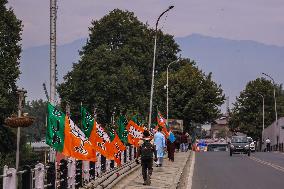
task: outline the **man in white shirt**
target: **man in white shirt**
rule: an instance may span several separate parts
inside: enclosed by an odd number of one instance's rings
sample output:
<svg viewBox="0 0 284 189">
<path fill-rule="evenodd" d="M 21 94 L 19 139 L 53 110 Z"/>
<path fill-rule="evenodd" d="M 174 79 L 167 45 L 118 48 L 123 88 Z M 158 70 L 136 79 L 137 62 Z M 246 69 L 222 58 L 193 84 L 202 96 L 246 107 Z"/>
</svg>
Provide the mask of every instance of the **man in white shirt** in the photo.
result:
<svg viewBox="0 0 284 189">
<path fill-rule="evenodd" d="M 268 137 L 265 142 L 266 142 L 266 151 L 269 152 L 270 150 L 270 145 L 271 141 L 270 141 L 269 137 Z"/>
</svg>

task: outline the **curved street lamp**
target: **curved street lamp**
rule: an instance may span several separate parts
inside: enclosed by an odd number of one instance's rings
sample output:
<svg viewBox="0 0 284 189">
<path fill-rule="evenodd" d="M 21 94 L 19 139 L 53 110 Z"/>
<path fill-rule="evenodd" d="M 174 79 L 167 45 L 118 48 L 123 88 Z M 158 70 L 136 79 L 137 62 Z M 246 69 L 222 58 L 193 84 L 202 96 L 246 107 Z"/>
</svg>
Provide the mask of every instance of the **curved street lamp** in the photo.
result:
<svg viewBox="0 0 284 189">
<path fill-rule="evenodd" d="M 150 100 L 150 106 L 149 117 L 148 126 L 150 129 L 151 124 L 152 114 L 152 105 L 153 99 L 154 83 L 155 66 L 156 49 L 157 39 L 157 30 L 159 21 L 164 14 L 173 8 L 175 7 L 173 6 L 169 6 L 165 11 L 160 14 L 156 22 L 155 27 L 155 32 L 154 47 L 153 60 L 152 77 L 151 87 Z"/>
<path fill-rule="evenodd" d="M 275 116 L 276 122 L 276 126 L 278 126 L 278 122 L 277 109 L 276 94 L 274 93 L 276 93 L 275 89 L 276 87 L 274 79 L 269 75 L 265 73 L 261 73 L 271 79 L 273 83 L 273 88 L 274 88 L 273 92 L 274 100 Z M 279 136 L 278 136 L 277 137 L 277 149 L 279 146 L 278 144 L 279 140 Z M 279 134 L 277 135 L 281 134 L 280 133 L 280 126 L 279 128 Z"/>
<path fill-rule="evenodd" d="M 274 98 L 274 103 L 275 113 L 276 125 L 278 125 L 278 121 L 277 110 L 276 95 L 275 92 L 276 94 L 275 87 L 276 87 L 274 79 L 269 75 L 265 73 L 261 73 L 264 75 L 268 77 L 272 80 L 274 88 L 273 92 Z"/>
</svg>

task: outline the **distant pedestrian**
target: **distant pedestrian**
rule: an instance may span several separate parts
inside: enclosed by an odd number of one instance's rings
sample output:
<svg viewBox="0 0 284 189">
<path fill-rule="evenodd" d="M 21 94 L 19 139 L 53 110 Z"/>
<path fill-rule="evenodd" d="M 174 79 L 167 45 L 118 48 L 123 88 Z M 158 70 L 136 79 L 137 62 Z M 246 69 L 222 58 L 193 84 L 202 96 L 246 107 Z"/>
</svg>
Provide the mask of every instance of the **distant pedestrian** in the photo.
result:
<svg viewBox="0 0 284 189">
<path fill-rule="evenodd" d="M 187 141 L 188 143 L 187 136 L 186 137 L 185 133 L 184 131 L 180 137 L 181 141 L 180 147 L 181 151 L 181 152 L 185 152 L 186 151 Z"/>
<path fill-rule="evenodd" d="M 270 146 L 271 140 L 268 138 L 270 137 L 268 137 L 265 142 L 266 142 L 266 151 L 269 152 L 270 150 Z"/>
<path fill-rule="evenodd" d="M 159 166 L 161 167 L 163 163 L 164 151 L 166 150 L 165 137 L 162 133 L 162 129 L 163 128 L 159 127 L 157 132 L 154 136 L 154 143 L 156 147 L 158 161 L 157 162 L 157 167 Z"/>
<path fill-rule="evenodd" d="M 151 138 L 148 130 L 145 130 L 143 133 L 143 138 L 139 141 L 139 145 L 138 150 L 136 157 L 136 163 L 139 163 L 138 158 L 140 155 L 141 157 L 141 161 L 143 180 L 144 180 L 143 185 L 150 185 L 151 183 L 151 177 L 153 169 L 153 154 L 154 152 L 155 158 L 154 156 L 154 161 L 157 161 L 157 156 L 155 147 L 154 142 Z"/>
<path fill-rule="evenodd" d="M 170 140 L 172 139 L 169 137 L 167 140 L 167 145 L 168 157 L 169 161 L 170 161 L 174 162 L 174 158 L 175 148 L 176 147 L 174 141 L 175 143 L 175 139 Z M 170 129 L 169 134 L 170 136 L 173 135 L 172 131 Z"/>
</svg>

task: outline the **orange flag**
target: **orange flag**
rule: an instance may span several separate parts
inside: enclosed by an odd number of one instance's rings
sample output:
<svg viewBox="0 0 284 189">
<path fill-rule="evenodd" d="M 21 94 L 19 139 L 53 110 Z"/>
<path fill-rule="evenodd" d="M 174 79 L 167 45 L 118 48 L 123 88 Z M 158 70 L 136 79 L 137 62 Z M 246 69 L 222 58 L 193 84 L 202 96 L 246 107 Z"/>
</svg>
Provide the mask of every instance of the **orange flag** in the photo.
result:
<svg viewBox="0 0 284 189">
<path fill-rule="evenodd" d="M 143 128 L 139 126 L 132 120 L 130 120 L 127 125 L 126 128 L 128 132 L 128 142 L 136 147 L 140 146 L 138 145 L 139 141 L 143 136 L 144 128 Z"/>
<path fill-rule="evenodd" d="M 64 140 L 64 147 L 62 152 L 65 156 L 69 156 L 79 160 L 96 161 L 96 152 L 94 147 L 85 135 L 80 129 L 77 125 L 75 125 L 73 121 L 67 116 L 65 116 Z"/>
<path fill-rule="evenodd" d="M 119 138 L 117 134 L 115 132 L 115 137 L 111 143 L 113 145 L 113 149 L 114 155 L 113 153 L 114 160 L 120 167 L 121 163 L 121 159 L 120 161 L 121 153 L 122 152 L 125 150 L 126 150 L 126 148 Z"/>
<path fill-rule="evenodd" d="M 95 121 L 94 124 L 93 128 L 91 132 L 90 137 L 89 139 L 94 146 L 97 151 L 102 155 L 108 159 L 112 160 L 114 159 L 113 154 L 114 154 L 113 150 L 113 146 L 111 143 L 110 138 L 103 128 Z"/>
<path fill-rule="evenodd" d="M 161 113 L 159 111 L 158 113 L 157 120 L 158 124 L 155 129 L 158 130 L 158 127 L 162 127 L 162 132 L 165 136 L 167 139 L 169 136 L 169 132 L 167 130 L 166 119 L 164 118 L 163 117 Z"/>
</svg>

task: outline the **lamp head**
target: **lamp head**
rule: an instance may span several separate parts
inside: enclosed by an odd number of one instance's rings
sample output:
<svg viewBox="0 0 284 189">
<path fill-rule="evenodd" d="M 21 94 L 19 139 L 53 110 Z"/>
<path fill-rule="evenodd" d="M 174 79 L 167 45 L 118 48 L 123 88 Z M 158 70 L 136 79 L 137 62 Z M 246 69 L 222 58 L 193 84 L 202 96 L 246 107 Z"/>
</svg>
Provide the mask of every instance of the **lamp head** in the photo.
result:
<svg viewBox="0 0 284 189">
<path fill-rule="evenodd" d="M 168 10 L 169 8 L 169 10 L 173 8 L 174 8 L 173 4 L 172 6 L 169 6 Z"/>
</svg>

